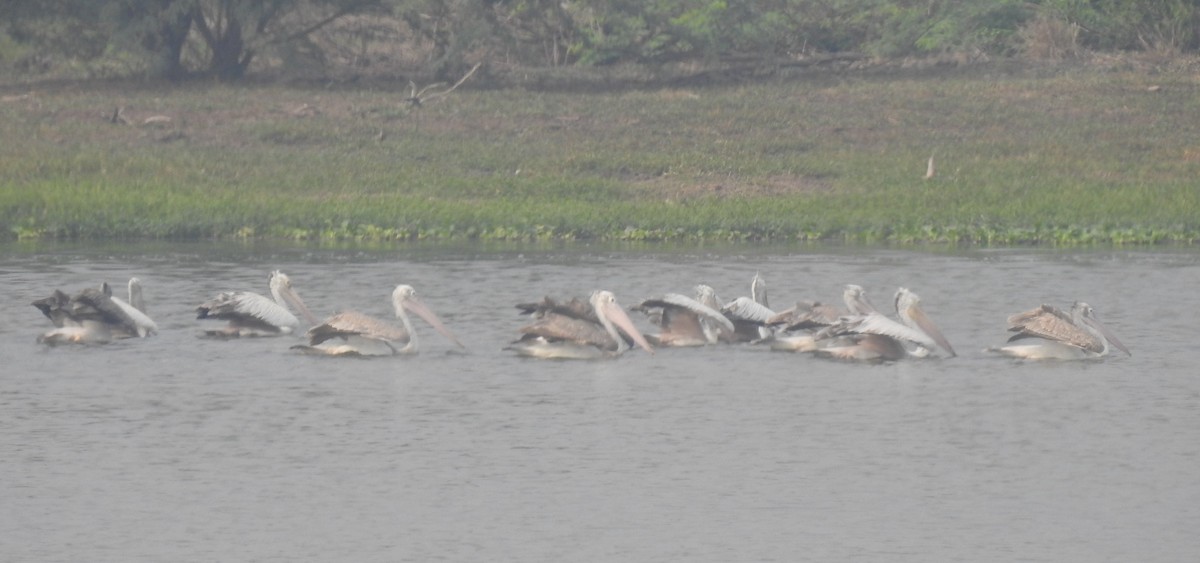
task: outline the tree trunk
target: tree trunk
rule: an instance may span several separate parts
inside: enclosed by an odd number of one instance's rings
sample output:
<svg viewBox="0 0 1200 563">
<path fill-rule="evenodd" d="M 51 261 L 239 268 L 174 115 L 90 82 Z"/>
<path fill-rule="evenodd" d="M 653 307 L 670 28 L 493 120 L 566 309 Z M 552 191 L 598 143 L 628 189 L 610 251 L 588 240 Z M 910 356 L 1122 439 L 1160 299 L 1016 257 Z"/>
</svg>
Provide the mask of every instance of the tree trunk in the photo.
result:
<svg viewBox="0 0 1200 563">
<path fill-rule="evenodd" d="M 244 75 L 247 67 L 253 55 L 251 51 L 246 50 L 240 21 L 230 16 L 227 22 L 224 35 L 217 38 L 217 42 L 210 44 L 211 54 L 209 69 L 217 78 L 223 81 L 241 79 Z"/>
<path fill-rule="evenodd" d="M 150 76 L 175 81 L 182 79 L 186 74 L 181 58 L 183 46 L 185 42 L 192 25 L 192 14 L 184 13 L 172 20 L 163 21 L 154 33 L 149 33 L 142 42 L 144 48 L 153 53 L 154 60 L 149 72 Z"/>
<path fill-rule="evenodd" d="M 222 81 L 230 81 L 242 78 L 254 55 L 253 51 L 246 49 L 241 22 L 235 15 L 224 13 L 224 21 L 214 22 L 211 26 L 198 6 L 193 12 L 196 28 L 211 53 L 207 71 Z"/>
</svg>

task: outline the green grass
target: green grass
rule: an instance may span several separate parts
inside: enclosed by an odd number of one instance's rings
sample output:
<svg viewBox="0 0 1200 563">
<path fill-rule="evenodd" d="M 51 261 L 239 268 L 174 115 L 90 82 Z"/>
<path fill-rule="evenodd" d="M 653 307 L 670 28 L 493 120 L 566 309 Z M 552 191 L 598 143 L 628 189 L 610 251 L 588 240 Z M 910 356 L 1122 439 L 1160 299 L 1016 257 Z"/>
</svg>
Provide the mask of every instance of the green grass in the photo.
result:
<svg viewBox="0 0 1200 563">
<path fill-rule="evenodd" d="M 736 86 L 648 89 L 599 93 L 462 90 L 417 110 L 404 106 L 404 86 L 335 90 L 189 84 L 174 88 L 105 83 L 34 88 L 31 96 L 0 104 L 0 238 L 109 239 L 269 238 L 317 241 L 464 240 L 829 240 L 874 243 L 1045 244 L 1193 244 L 1200 238 L 1200 100 L 1197 76 L 1079 69 L 1016 73 L 983 67 L 933 76 L 833 73 Z M 113 125 L 103 118 L 121 105 L 133 125 Z M 140 124 L 152 114 L 172 118 L 165 127 Z M 923 179 L 929 155 L 934 155 L 937 175 Z M 29 87 L 7 86 L 0 95 L 26 93 Z"/>
</svg>

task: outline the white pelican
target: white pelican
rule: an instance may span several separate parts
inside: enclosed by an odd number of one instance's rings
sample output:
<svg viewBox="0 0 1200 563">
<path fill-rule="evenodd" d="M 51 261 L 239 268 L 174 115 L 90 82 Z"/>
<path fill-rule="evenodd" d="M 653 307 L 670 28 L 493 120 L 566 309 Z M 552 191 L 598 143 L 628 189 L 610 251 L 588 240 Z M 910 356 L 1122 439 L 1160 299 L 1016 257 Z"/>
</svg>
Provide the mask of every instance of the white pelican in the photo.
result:
<svg viewBox="0 0 1200 563">
<path fill-rule="evenodd" d="M 819 356 L 858 361 L 892 361 L 910 357 L 926 357 L 940 347 L 951 357 L 957 356 L 955 351 L 936 326 L 925 314 L 919 305 L 921 300 L 916 294 L 905 288 L 900 288 L 895 295 L 895 304 L 900 323 L 876 311 L 843 317 L 835 324 L 821 331 L 817 339 L 826 336 L 844 336 L 848 338 L 826 345 L 819 346 L 814 352 Z M 846 296 L 847 304 L 852 310 L 869 304 L 863 291 L 858 286 L 847 286 Z"/>
<path fill-rule="evenodd" d="M 519 330 L 524 336 L 506 348 L 526 357 L 561 359 L 593 359 L 619 356 L 631 347 L 622 335 L 622 332 L 650 354 L 654 350 L 617 302 L 613 293 L 603 290 L 593 292 L 588 302 L 576 299 L 561 304 L 547 297 L 538 303 L 522 304 L 518 308 L 534 317 L 535 321 Z"/>
<path fill-rule="evenodd" d="M 724 314 L 694 299 L 675 293 L 668 293 L 659 298 L 646 300 L 631 308 L 646 313 L 650 318 L 651 322 L 660 328 L 660 333 L 656 335 L 648 335 L 647 339 L 659 346 L 685 347 L 715 344 L 718 340 L 717 332 L 708 328 L 711 323 L 722 328 L 729 333 L 735 332 L 735 326 Z"/>
<path fill-rule="evenodd" d="M 766 300 L 765 283 L 757 273 L 752 282 L 751 290 L 753 297 L 740 297 L 726 304 L 711 286 L 700 284 L 695 287 L 697 301 L 710 308 L 720 311 L 733 326 L 732 331 L 722 323 L 716 323 L 707 319 L 701 319 L 706 331 L 713 334 L 722 342 L 735 343 L 759 341 L 765 337 L 764 330 L 770 334 L 764 323 L 775 314 L 761 302 Z"/>
<path fill-rule="evenodd" d="M 735 342 L 758 342 L 763 341 L 771 336 L 771 330 L 767 325 L 767 321 L 776 313 L 759 302 L 754 301 L 752 297 L 740 297 L 723 305 L 721 311 L 735 326 L 731 339 Z"/>
<path fill-rule="evenodd" d="M 757 271 L 751 281 L 751 295 L 747 297 L 740 297 L 722 305 L 721 310 L 735 325 L 734 337 L 736 341 L 745 342 L 761 342 L 770 339 L 774 331 L 768 326 L 767 321 L 776 314 L 770 309 L 768 303 L 766 282 Z"/>
<path fill-rule="evenodd" d="M 767 325 L 777 327 L 777 332 L 770 344 L 772 350 L 785 351 L 814 351 L 817 346 L 817 340 L 813 337 L 816 331 L 835 324 L 847 312 L 835 306 L 813 301 L 799 301 L 791 308 L 776 314 L 768 319 Z"/>
<path fill-rule="evenodd" d="M 230 338 L 260 336 L 275 336 L 292 333 L 301 323 L 289 309 L 289 305 L 298 310 L 310 324 L 316 324 L 317 320 L 292 287 L 290 280 L 286 274 L 276 270 L 269 274 L 269 285 L 273 300 L 256 293 L 243 291 L 223 292 L 197 307 L 197 319 L 209 318 L 227 320 L 229 325 L 222 329 L 205 331 L 205 335 L 209 336 Z"/>
<path fill-rule="evenodd" d="M 751 299 L 755 302 L 765 307 L 769 308 L 766 283 L 758 271 L 752 279 L 751 288 Z"/>
<path fill-rule="evenodd" d="M 156 323 L 146 314 L 142 287 L 140 279 L 132 276 L 128 282 L 127 288 L 128 296 L 128 302 L 112 295 L 111 289 L 107 283 L 103 283 L 101 287 L 102 292 L 110 298 L 112 302 L 135 322 L 131 336 L 144 337 L 157 332 L 158 328 Z"/>
<path fill-rule="evenodd" d="M 106 343 L 116 339 L 148 336 L 157 330 L 155 323 L 144 314 L 120 299 L 111 297 L 111 290 L 106 282 L 99 289 L 87 288 L 72 297 L 57 289 L 50 297 L 32 302 L 54 325 L 55 329 L 39 336 L 37 342 L 49 344 L 72 343 Z M 131 287 L 140 286 L 135 277 L 131 282 Z"/>
<path fill-rule="evenodd" d="M 1012 344 L 988 350 L 1012 357 L 1035 360 L 1050 359 L 1067 360 L 1100 358 L 1110 353 L 1110 344 L 1131 356 L 1130 351 L 1098 320 L 1092 307 L 1083 302 L 1075 302 L 1069 315 L 1055 307 L 1045 304 L 1032 310 L 1010 316 L 1008 320 L 1009 331 L 1016 333 L 1007 340 Z"/>
<path fill-rule="evenodd" d="M 399 327 L 380 319 L 353 311 L 341 312 L 327 319 L 323 323 L 308 330 L 309 344 L 291 347 L 309 353 L 329 355 L 379 356 L 383 355 L 414 354 L 419 351 L 417 334 L 406 312 L 411 312 L 422 318 L 436 330 L 461 348 L 466 348 L 452 332 L 447 329 L 438 317 L 419 300 L 413 287 L 401 284 L 394 289 L 391 299 L 395 315 L 404 326 Z"/>
<path fill-rule="evenodd" d="M 877 310 L 867 297 L 864 289 L 859 285 L 847 284 L 843 292 L 844 310 L 831 305 L 810 301 L 800 301 L 792 308 L 768 319 L 768 325 L 776 326 L 783 325 L 780 329 L 785 335 L 776 337 L 771 344 L 772 350 L 787 351 L 814 352 L 817 348 L 846 343 L 850 338 L 829 338 L 829 334 L 823 332 L 826 328 L 836 324 L 844 317 L 851 315 L 856 316 L 877 313 Z"/>
<path fill-rule="evenodd" d="M 695 300 L 707 307 L 711 309 L 719 311 L 723 309 L 724 304 L 717 294 L 714 288 L 705 284 L 697 284 L 694 289 L 696 296 Z M 731 330 L 722 323 L 718 323 L 704 319 L 700 320 L 706 333 L 713 335 L 713 338 L 723 342 L 733 342 L 735 338 L 736 326 Z"/>
</svg>

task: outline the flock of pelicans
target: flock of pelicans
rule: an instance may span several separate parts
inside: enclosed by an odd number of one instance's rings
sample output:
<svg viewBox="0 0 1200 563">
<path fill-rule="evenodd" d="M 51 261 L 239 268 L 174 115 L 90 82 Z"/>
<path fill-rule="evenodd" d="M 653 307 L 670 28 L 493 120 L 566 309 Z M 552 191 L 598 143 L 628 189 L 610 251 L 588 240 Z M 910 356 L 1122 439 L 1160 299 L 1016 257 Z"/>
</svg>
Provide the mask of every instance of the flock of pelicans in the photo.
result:
<svg viewBox="0 0 1200 563">
<path fill-rule="evenodd" d="M 723 303 L 710 286 L 697 285 L 695 297 L 672 293 L 641 302 L 629 310 L 643 312 L 660 332 L 643 335 L 610 291 L 596 291 L 587 299 L 556 300 L 549 298 L 516 306 L 532 320 L 520 329 L 520 338 L 504 349 L 525 357 L 568 359 L 590 359 L 618 356 L 636 346 L 652 354 L 655 347 L 699 346 L 743 342 L 764 343 L 774 350 L 808 352 L 823 357 L 860 362 L 881 362 L 934 356 L 955 357 L 956 351 L 920 307 L 920 297 L 903 287 L 895 293 L 896 319 L 883 314 L 868 299 L 862 287 L 847 284 L 843 296 L 845 308 L 817 302 L 801 302 L 780 313 L 769 308 L 763 279 L 756 273 L 751 285 L 751 295 Z M 353 311 L 340 312 L 320 322 L 299 297 L 286 274 L 275 270 L 269 276 L 270 297 L 247 291 L 223 292 L 196 307 L 198 319 L 226 320 L 228 325 L 203 333 L 216 338 L 260 337 L 293 334 L 302 326 L 296 310 L 307 322 L 307 344 L 292 347 L 308 354 L 373 356 L 417 353 L 419 339 L 407 313 L 416 314 L 458 347 L 466 347 L 418 297 L 410 285 L 398 285 L 390 298 L 400 325 Z M 146 337 L 157 332 L 157 325 L 145 312 L 140 280 L 133 278 L 128 283 L 128 301 L 115 296 L 107 283 L 69 295 L 57 289 L 52 296 L 32 302 L 56 327 L 38 337 L 39 343 L 106 343 L 116 339 Z M 987 351 L 1022 359 L 1092 359 L 1106 356 L 1113 347 L 1129 354 L 1129 350 L 1099 322 L 1091 306 L 1077 301 L 1068 312 L 1046 304 L 1008 317 L 1008 330 L 1013 333 L 1006 344 Z"/>
</svg>

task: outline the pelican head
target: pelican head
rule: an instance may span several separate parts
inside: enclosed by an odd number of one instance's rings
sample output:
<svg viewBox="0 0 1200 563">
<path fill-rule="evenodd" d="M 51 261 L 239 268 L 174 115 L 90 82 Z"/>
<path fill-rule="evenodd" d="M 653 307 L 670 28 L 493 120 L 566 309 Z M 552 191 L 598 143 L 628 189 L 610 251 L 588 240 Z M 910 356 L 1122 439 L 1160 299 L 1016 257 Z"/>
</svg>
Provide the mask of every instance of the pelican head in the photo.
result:
<svg viewBox="0 0 1200 563">
<path fill-rule="evenodd" d="M 1072 311 L 1072 316 L 1075 324 L 1086 330 L 1090 328 L 1092 333 L 1102 342 L 1107 352 L 1107 347 L 1110 343 L 1115 347 L 1129 355 L 1132 353 L 1100 322 L 1091 306 L 1085 302 L 1078 301 L 1073 304 Z"/>
<path fill-rule="evenodd" d="M 764 306 L 769 307 L 767 293 L 767 287 L 765 281 L 757 271 L 751 282 L 751 297 L 753 301 Z"/>
<path fill-rule="evenodd" d="M 446 338 L 460 347 L 465 348 L 461 341 L 447 328 L 435 314 L 418 299 L 414 288 L 406 284 L 400 284 L 392 291 L 392 302 L 394 307 L 395 315 L 408 325 L 406 310 L 420 317 Z M 406 326 L 412 340 L 416 339 L 415 333 L 410 326 Z"/>
<path fill-rule="evenodd" d="M 277 303 L 284 304 L 293 308 L 300 312 L 311 325 L 319 324 L 316 318 L 293 288 L 289 276 L 278 270 L 274 270 L 269 275 L 268 282 L 273 297 Z"/>
<path fill-rule="evenodd" d="M 900 287 L 895 294 L 895 304 L 898 315 L 904 323 L 925 333 L 931 338 L 952 357 L 957 356 L 955 351 L 934 323 L 928 318 L 920 307 L 921 300 L 919 296 L 906 288 Z"/>
<path fill-rule="evenodd" d="M 143 313 L 146 311 L 143 295 L 143 287 L 140 279 L 136 277 L 131 277 L 128 283 L 128 290 L 129 304 Z"/>
<path fill-rule="evenodd" d="M 627 335 L 639 346 L 653 355 L 654 350 L 621 307 L 617 302 L 613 293 L 606 290 L 598 290 L 593 292 L 589 300 L 598 319 L 607 331 L 617 342 L 619 350 L 624 351 L 628 346 L 623 338 L 618 334 L 617 329 Z"/>
<path fill-rule="evenodd" d="M 704 284 L 697 284 L 694 289 L 696 293 L 696 300 L 701 303 L 713 309 L 719 310 L 721 306 L 720 300 L 716 293 L 715 289 L 708 285 Z"/>
<path fill-rule="evenodd" d="M 853 284 L 849 284 L 844 287 L 843 298 L 846 306 L 850 313 L 854 315 L 864 315 L 878 311 L 868 299 L 864 288 L 858 285 Z"/>
</svg>

